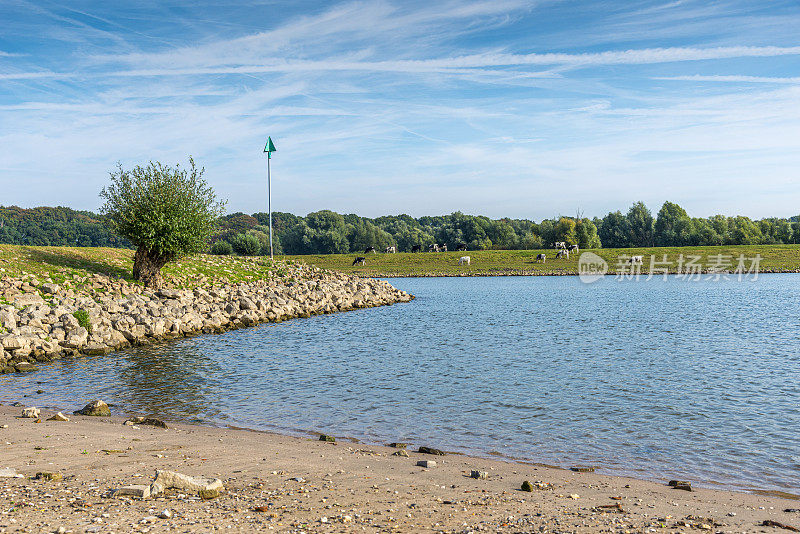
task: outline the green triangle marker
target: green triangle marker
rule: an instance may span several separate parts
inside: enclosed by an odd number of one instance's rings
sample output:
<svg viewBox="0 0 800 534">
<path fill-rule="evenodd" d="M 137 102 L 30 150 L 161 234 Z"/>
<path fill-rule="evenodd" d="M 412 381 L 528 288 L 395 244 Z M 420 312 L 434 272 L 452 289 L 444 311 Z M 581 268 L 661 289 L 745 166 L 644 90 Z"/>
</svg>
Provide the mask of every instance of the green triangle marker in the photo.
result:
<svg viewBox="0 0 800 534">
<path fill-rule="evenodd" d="M 269 154 L 269 153 L 277 151 L 271 139 L 271 137 L 268 137 L 268 140 L 264 149 L 264 152 Z"/>
</svg>

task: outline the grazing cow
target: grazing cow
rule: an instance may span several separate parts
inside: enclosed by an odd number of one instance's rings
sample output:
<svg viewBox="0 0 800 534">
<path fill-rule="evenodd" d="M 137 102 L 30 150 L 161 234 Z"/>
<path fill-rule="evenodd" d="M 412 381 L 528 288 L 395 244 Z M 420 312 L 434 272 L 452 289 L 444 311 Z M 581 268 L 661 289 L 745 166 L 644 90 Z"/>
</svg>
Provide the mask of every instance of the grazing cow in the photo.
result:
<svg viewBox="0 0 800 534">
<path fill-rule="evenodd" d="M 578 253 L 579 251 L 579 246 L 576 244 L 568 247 L 567 251 Z"/>
<path fill-rule="evenodd" d="M 467 245 L 464 243 L 459 243 L 457 246 L 456 250 L 459 251 L 467 251 Z"/>
<path fill-rule="evenodd" d="M 428 246 L 428 252 L 439 252 L 440 250 L 440 248 L 438 244 L 435 243 Z"/>
<path fill-rule="evenodd" d="M 458 260 L 458 264 L 461 265 L 465 265 L 463 264 L 470 265 L 470 260 L 471 260 L 470 256 L 463 256 Z"/>
<path fill-rule="evenodd" d="M 411 251 L 412 253 L 421 252 L 422 250 L 422 246 L 418 244 L 412 246 Z"/>
<path fill-rule="evenodd" d="M 564 242 L 555 242 L 554 245 L 554 247 L 556 250 L 561 249 L 566 249 L 566 243 Z"/>
<path fill-rule="evenodd" d="M 536 261 L 540 261 L 543 263 L 547 262 L 546 261 L 546 255 L 542 253 L 541 253 L 537 255 L 536 260 Z"/>
<path fill-rule="evenodd" d="M 569 259 L 569 252 L 568 250 L 560 249 L 556 254 L 556 258 L 559 259 L 563 257 L 566 257 L 564 258 Z"/>
<path fill-rule="evenodd" d="M 377 253 L 374 247 L 372 246 L 368 247 L 367 247 L 364 252 L 366 254 L 371 252 L 372 253 Z"/>
<path fill-rule="evenodd" d="M 447 246 L 448 245 L 444 244 L 440 246 L 439 249 L 440 252 L 447 252 L 448 250 Z"/>
<path fill-rule="evenodd" d="M 396 247 L 394 246 L 389 246 L 388 248 L 387 246 L 384 252 L 387 253 L 396 253 Z"/>
<path fill-rule="evenodd" d="M 364 257 L 356 257 L 353 262 L 352 265 L 354 266 L 358 264 L 363 265 L 367 264 L 366 263 L 366 258 Z"/>
<path fill-rule="evenodd" d="M 637 256 L 633 256 L 629 258 L 628 263 L 633 264 L 642 264 L 643 262 L 643 256 L 639 255 Z"/>
</svg>

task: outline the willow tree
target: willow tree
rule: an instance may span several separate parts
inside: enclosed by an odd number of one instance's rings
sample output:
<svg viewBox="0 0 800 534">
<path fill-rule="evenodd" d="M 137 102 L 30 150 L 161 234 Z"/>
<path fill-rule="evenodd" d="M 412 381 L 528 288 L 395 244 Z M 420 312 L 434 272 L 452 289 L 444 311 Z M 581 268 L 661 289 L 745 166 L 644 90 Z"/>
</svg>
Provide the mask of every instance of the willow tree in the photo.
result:
<svg viewBox="0 0 800 534">
<path fill-rule="evenodd" d="M 106 201 L 101 210 L 107 217 L 116 233 L 126 238 L 137 247 L 133 267 L 133 278 L 140 281 L 147 287 L 156 288 L 163 286 L 161 270 L 166 264 L 181 257 L 203 251 L 207 246 L 208 239 L 214 230 L 217 218 L 223 213 L 225 203 L 217 201 L 215 193 L 202 178 L 205 169 L 198 169 L 190 156 L 188 169 L 151 162 L 146 166 L 137 166 L 130 170 L 124 170 L 120 163 L 115 172 L 110 173 L 111 184 L 99 194 Z"/>
</svg>

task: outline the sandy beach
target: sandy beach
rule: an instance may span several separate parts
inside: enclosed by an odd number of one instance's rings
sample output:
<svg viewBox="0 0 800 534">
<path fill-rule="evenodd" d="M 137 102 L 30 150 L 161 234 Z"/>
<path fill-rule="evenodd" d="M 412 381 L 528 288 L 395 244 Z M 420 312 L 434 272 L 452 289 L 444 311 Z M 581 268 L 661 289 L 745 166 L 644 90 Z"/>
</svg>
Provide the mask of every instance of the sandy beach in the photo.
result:
<svg viewBox="0 0 800 534">
<path fill-rule="evenodd" d="M 168 422 L 168 430 L 144 425 L 125 425 L 123 417 L 91 417 L 68 414 L 69 422 L 47 420 L 55 411 L 42 410 L 40 421 L 19 417 L 23 407 L 1 406 L 0 411 L 0 468 L 12 468 L 20 475 L 0 478 L 0 532 L 258 532 L 423 532 L 791 532 L 780 526 L 763 526 L 764 520 L 791 527 L 800 527 L 800 502 L 791 499 L 697 488 L 690 492 L 647 481 L 451 454 L 437 456 L 415 452 L 421 444 L 408 444 L 408 457 L 395 455 L 397 448 L 359 444 L 339 439 L 336 443 L 245 430 L 207 427 Z M 115 489 L 132 484 L 150 484 L 158 469 L 222 479 L 225 488 L 217 498 L 205 500 L 175 489 L 147 500 L 112 495 Z M 57 480 L 35 479 L 37 473 L 59 473 Z M 420 460 L 436 461 L 434 468 L 417 466 Z M 534 487 L 530 493 L 519 489 L 526 479 Z M 470 478 L 473 470 L 486 473 L 487 478 Z"/>
</svg>

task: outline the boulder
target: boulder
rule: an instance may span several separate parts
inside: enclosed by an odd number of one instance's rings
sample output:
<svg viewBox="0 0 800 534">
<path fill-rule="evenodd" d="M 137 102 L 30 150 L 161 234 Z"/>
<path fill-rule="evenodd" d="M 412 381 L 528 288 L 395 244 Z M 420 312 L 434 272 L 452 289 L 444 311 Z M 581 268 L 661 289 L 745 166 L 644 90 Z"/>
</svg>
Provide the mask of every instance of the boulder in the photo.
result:
<svg viewBox="0 0 800 534">
<path fill-rule="evenodd" d="M 110 416 L 111 414 L 109 406 L 104 401 L 100 400 L 93 400 L 85 406 L 80 410 L 73 412 L 77 415 L 96 416 Z"/>
<path fill-rule="evenodd" d="M 36 366 L 28 362 L 20 362 L 15 365 L 15 370 L 18 372 L 32 372 L 38 370 Z"/>
<path fill-rule="evenodd" d="M 211 492 L 218 492 L 223 490 L 223 484 L 220 479 L 205 477 L 195 477 L 171 471 L 163 470 L 157 470 L 154 483 L 159 485 L 166 489 L 173 488 L 190 493 Z"/>
<path fill-rule="evenodd" d="M 47 283 L 40 286 L 41 291 L 45 293 L 54 295 L 58 293 L 61 289 L 59 285 L 52 283 Z"/>
<path fill-rule="evenodd" d="M 22 410 L 22 417 L 25 418 L 31 418 L 35 419 L 39 417 L 40 413 L 40 410 L 36 407 L 27 407 Z"/>
<path fill-rule="evenodd" d="M 69 418 L 63 415 L 63 413 L 59 412 L 58 413 L 54 415 L 47 419 L 49 421 L 54 421 L 69 422 Z"/>
</svg>

